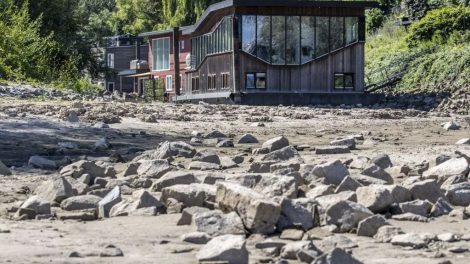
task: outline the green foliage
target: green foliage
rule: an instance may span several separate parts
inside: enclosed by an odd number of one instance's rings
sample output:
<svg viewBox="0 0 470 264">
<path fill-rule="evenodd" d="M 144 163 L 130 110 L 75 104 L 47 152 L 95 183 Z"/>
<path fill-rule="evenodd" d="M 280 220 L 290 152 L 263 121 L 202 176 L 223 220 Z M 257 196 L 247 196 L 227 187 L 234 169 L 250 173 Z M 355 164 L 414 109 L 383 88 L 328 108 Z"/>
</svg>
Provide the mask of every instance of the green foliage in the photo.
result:
<svg viewBox="0 0 470 264">
<path fill-rule="evenodd" d="M 410 19 L 414 20 L 418 20 L 424 17 L 429 11 L 447 6 L 456 6 L 460 5 L 464 6 L 468 6 L 470 2 L 469 0 L 405 0 L 403 1 Z"/>
<path fill-rule="evenodd" d="M 455 34 L 455 32 L 464 32 L 470 30 L 470 7 L 447 7 L 429 12 L 427 16 L 412 25 L 410 29 L 410 33 L 407 39 L 408 44 L 411 46 L 416 46 L 425 41 L 433 41 L 437 43 L 442 43 L 447 41 L 451 34 Z"/>
<path fill-rule="evenodd" d="M 113 32 L 117 34 L 125 34 L 123 33 L 138 34 L 144 32 L 153 30 L 157 24 L 161 22 L 161 9 L 162 7 L 161 0 L 116 0 L 116 7 L 110 18 L 110 22 L 113 27 Z"/>
<path fill-rule="evenodd" d="M 165 29 L 171 27 L 189 25 L 193 24 L 202 14 L 207 7 L 212 4 L 221 1 L 217 0 L 162 0 L 163 10 L 163 15 L 162 22 L 159 26 L 160 29 Z"/>
</svg>

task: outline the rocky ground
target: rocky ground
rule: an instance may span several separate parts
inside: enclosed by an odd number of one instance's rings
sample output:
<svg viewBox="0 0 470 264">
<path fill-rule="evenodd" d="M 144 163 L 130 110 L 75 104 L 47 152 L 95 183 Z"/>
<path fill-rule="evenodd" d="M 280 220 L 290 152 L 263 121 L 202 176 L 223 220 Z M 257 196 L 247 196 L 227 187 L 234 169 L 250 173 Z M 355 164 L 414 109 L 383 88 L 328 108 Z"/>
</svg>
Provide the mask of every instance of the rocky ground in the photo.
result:
<svg viewBox="0 0 470 264">
<path fill-rule="evenodd" d="M 128 103 L 103 100 L 45 102 L 30 98 L 2 97 L 0 103 L 0 262 L 23 263 L 241 263 L 469 263 L 470 259 L 470 164 L 470 119 L 465 116 L 409 110 L 351 107 L 336 108 L 219 106 Z"/>
</svg>

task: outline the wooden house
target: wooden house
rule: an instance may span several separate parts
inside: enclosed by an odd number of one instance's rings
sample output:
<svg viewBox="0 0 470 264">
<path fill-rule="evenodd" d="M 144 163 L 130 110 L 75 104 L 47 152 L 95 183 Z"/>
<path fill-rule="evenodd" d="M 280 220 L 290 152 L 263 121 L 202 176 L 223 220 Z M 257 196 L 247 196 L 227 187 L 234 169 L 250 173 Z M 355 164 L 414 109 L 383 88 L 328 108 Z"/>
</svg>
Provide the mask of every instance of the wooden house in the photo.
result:
<svg viewBox="0 0 470 264">
<path fill-rule="evenodd" d="M 197 101 L 201 100 L 221 102 L 229 101 L 237 103 L 267 105 L 285 104 L 290 105 L 367 103 L 368 97 L 364 92 L 364 54 L 365 30 L 365 8 L 378 6 L 374 1 L 314 1 L 300 0 L 296 1 L 274 0 L 227 0 L 210 6 L 193 26 L 184 29 L 181 35 L 191 40 L 190 64 L 183 79 L 182 92 L 175 97 L 176 101 Z"/>
</svg>

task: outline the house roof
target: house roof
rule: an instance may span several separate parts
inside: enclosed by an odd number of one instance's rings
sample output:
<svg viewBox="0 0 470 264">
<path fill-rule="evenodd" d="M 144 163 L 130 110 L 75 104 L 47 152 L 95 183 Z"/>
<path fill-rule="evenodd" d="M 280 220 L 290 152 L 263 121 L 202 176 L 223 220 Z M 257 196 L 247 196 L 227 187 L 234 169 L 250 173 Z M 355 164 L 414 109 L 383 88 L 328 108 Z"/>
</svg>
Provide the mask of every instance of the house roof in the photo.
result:
<svg viewBox="0 0 470 264">
<path fill-rule="evenodd" d="M 356 8 L 372 8 L 380 6 L 377 1 L 371 0 L 356 1 L 328 0 L 293 0 L 289 1 L 285 0 L 226 0 L 221 2 L 216 3 L 208 7 L 204 12 L 201 17 L 194 25 L 187 27 L 183 30 L 183 34 L 190 34 L 197 30 L 200 26 L 207 18 L 211 14 L 218 11 L 235 6 L 254 6 L 258 7 L 262 6 L 277 7 L 333 7 Z"/>
<path fill-rule="evenodd" d="M 170 33 L 173 33 L 173 29 L 167 29 L 165 30 L 156 31 L 146 32 L 142 33 L 137 36 L 141 37 L 157 36 Z M 191 27 L 192 26 L 182 26 L 184 27 L 180 27 L 180 31 L 183 31 Z"/>
</svg>

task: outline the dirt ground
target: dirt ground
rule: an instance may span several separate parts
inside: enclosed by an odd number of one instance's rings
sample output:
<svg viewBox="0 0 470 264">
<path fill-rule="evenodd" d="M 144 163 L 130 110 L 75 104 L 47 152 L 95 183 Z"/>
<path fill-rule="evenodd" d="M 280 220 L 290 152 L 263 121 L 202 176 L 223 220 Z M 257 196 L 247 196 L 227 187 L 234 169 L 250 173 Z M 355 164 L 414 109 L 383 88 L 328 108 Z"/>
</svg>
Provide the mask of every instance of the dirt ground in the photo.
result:
<svg viewBox="0 0 470 264">
<path fill-rule="evenodd" d="M 185 120 L 159 119 L 157 123 L 146 123 L 135 117 L 123 116 L 120 123 L 112 124 L 106 129 L 93 128 L 91 122 L 72 123 L 59 119 L 56 113 L 39 115 L 37 110 L 49 105 L 59 104 L 68 107 L 70 103 L 59 102 L 51 103 L 0 99 L 0 160 L 12 168 L 13 176 L 0 176 L 0 230 L 10 230 L 0 234 L 0 263 L 197 263 L 195 255 L 200 246 L 184 243 L 180 239 L 181 235 L 192 231 L 190 226 L 175 226 L 180 214 L 164 215 L 152 217 L 119 217 L 89 222 L 49 220 L 36 220 L 16 221 L 8 219 L 5 210 L 14 204 L 27 198 L 31 189 L 58 172 L 33 169 L 26 166 L 29 156 L 40 155 L 59 160 L 66 156 L 74 160 L 86 157 L 90 159 L 105 159 L 115 152 L 125 157 L 137 151 L 156 148 L 160 142 L 180 140 L 189 142 L 193 130 L 205 133 L 217 129 L 236 139 L 247 132 L 253 134 L 261 143 L 270 138 L 280 135 L 287 137 L 292 145 L 306 145 L 310 147 L 300 152 L 306 164 L 314 164 L 337 159 L 344 161 L 359 156 L 372 157 L 380 153 L 388 153 L 394 165 L 419 164 L 426 161 L 431 162 L 440 154 L 453 154 L 456 150 L 470 154 L 470 146 L 456 146 L 455 141 L 470 137 L 470 126 L 461 115 L 440 117 L 436 114 L 402 110 L 356 108 L 352 109 L 275 107 L 221 106 L 186 105 L 178 106 L 159 104 L 151 106 L 109 103 L 113 107 L 136 110 L 140 108 L 153 109 L 161 115 L 174 111 L 189 117 Z M 345 234 L 359 245 L 351 250 L 354 256 L 365 263 L 416 263 L 437 264 L 449 259 L 453 263 L 470 263 L 470 253 L 449 253 L 447 247 L 463 246 L 470 249 L 470 241 L 461 241 L 444 245 L 438 250 L 434 248 L 412 249 L 374 242 L 372 238 Z M 470 234 L 470 220 L 444 215 L 427 223 L 389 220 L 393 225 L 400 226 L 404 231 L 439 234 L 449 232 L 463 234 Z M 336 137 L 364 133 L 366 140 L 349 154 L 329 155 L 317 155 L 313 149 L 318 146 L 325 146 Z M 248 153 L 262 144 L 246 145 L 235 144 L 235 148 L 214 148 L 220 156 L 232 157 L 239 153 Z M 109 244 L 117 245 L 124 253 L 124 257 L 108 259 L 97 257 L 100 248 Z M 104 152 L 95 152 L 91 149 L 95 141 L 104 136 L 112 143 L 112 149 Z M 56 151 L 58 142 L 76 142 L 81 146 L 79 150 L 61 154 Z M 251 263 L 262 263 L 270 259 L 250 245 L 250 237 L 248 243 Z M 453 131 L 446 131 L 440 125 L 453 119 L 458 121 L 463 128 Z M 246 160 L 240 167 L 222 172 L 231 173 L 247 170 L 249 164 Z M 68 258 L 73 250 L 89 256 L 85 258 Z M 264 127 L 252 126 L 267 115 L 273 119 L 262 122 Z"/>
</svg>

